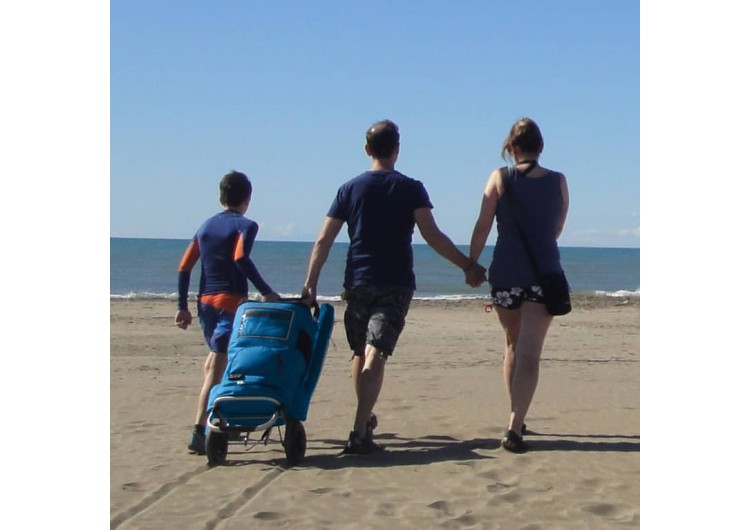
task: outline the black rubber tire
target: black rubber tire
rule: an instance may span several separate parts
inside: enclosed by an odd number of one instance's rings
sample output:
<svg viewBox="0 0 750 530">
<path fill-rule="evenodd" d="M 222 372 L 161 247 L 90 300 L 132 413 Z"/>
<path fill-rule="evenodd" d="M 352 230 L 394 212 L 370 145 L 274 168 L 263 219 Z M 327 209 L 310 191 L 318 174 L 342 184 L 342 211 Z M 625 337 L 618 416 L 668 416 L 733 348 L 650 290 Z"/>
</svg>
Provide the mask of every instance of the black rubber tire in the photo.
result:
<svg viewBox="0 0 750 530">
<path fill-rule="evenodd" d="M 306 450 L 306 434 L 303 423 L 294 419 L 287 419 L 284 440 L 284 446 L 288 464 L 291 466 L 301 463 L 304 458 Z"/>
<path fill-rule="evenodd" d="M 228 449 L 228 436 L 226 433 L 209 430 L 206 439 L 206 457 L 207 455 L 209 465 L 215 466 L 224 464 L 226 461 Z"/>
</svg>

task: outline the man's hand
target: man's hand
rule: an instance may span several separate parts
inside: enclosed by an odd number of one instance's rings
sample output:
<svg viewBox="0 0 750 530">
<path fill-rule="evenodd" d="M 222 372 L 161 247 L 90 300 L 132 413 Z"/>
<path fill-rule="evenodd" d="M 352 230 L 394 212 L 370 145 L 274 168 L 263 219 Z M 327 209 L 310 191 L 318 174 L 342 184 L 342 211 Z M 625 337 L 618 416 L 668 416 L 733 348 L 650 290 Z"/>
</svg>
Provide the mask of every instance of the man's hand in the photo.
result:
<svg viewBox="0 0 750 530">
<path fill-rule="evenodd" d="M 486 275 L 485 277 L 486 269 L 477 263 L 473 263 L 465 272 L 465 280 L 466 284 L 470 286 L 475 288 L 481 286 L 484 281 L 486 281 Z"/>
<path fill-rule="evenodd" d="M 317 295 L 316 288 L 305 285 L 302 289 L 301 294 L 301 298 L 303 302 L 311 306 L 313 306 L 316 302 Z"/>
<path fill-rule="evenodd" d="M 192 316 L 189 310 L 179 310 L 176 315 L 175 320 L 175 324 L 181 329 L 187 329 L 190 324 L 191 324 L 192 320 Z"/>
</svg>

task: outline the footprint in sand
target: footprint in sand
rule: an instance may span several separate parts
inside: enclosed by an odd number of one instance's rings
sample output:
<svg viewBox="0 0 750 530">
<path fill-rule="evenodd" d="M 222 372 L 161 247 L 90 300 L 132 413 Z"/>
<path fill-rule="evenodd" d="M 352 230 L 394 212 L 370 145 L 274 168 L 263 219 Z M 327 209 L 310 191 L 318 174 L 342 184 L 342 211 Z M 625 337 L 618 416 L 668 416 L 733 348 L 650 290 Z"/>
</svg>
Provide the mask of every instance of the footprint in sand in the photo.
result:
<svg viewBox="0 0 750 530">
<path fill-rule="evenodd" d="M 264 512 L 258 512 L 253 515 L 254 518 L 265 521 L 271 521 L 283 519 L 285 516 L 284 514 L 276 512 L 268 512 L 262 511 Z"/>
<path fill-rule="evenodd" d="M 599 504 L 594 504 L 582 507 L 582 510 L 599 516 L 609 516 L 614 515 L 617 510 L 616 506 L 606 503 Z"/>
</svg>

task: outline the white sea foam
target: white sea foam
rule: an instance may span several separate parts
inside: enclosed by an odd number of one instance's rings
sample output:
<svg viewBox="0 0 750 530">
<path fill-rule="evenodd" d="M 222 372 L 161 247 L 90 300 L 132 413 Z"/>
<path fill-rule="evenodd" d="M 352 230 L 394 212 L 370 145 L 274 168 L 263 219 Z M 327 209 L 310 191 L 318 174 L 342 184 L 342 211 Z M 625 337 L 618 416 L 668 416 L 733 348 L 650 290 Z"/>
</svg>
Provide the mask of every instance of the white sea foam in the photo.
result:
<svg viewBox="0 0 750 530">
<path fill-rule="evenodd" d="M 110 300 L 165 300 L 176 301 L 178 297 L 177 293 L 164 293 L 142 292 L 130 292 L 125 294 L 110 294 Z M 335 296 L 318 295 L 317 300 L 325 302 L 334 302 L 341 301 L 341 297 L 337 295 Z M 290 299 L 296 299 L 300 297 L 300 293 L 279 293 L 281 298 Z M 197 300 L 197 293 L 191 291 L 188 296 L 188 302 L 194 302 Z M 248 300 L 260 300 L 260 296 L 256 293 L 250 293 Z"/>
<path fill-rule="evenodd" d="M 474 300 L 489 299 L 490 297 L 487 293 L 482 295 L 446 295 L 424 296 L 414 296 L 413 299 L 415 300 L 428 301 L 457 301 Z"/>
<path fill-rule="evenodd" d="M 640 297 L 640 287 L 634 291 L 622 290 L 618 290 L 610 292 L 608 291 L 595 291 L 595 295 L 599 296 L 618 297 Z"/>
<path fill-rule="evenodd" d="M 163 300 L 176 301 L 178 297 L 176 293 L 131 292 L 126 294 L 110 294 L 110 300 Z M 414 296 L 413 300 L 426 301 L 458 301 L 487 300 L 490 298 L 489 294 L 476 294 L 472 295 L 443 295 L 421 296 Z M 640 297 L 640 289 L 633 291 L 624 290 L 608 291 L 596 291 L 592 294 L 596 296 L 622 298 L 633 297 Z M 339 302 L 342 300 L 340 295 L 318 295 L 317 299 L 321 302 Z M 294 299 L 299 298 L 299 293 L 280 293 L 281 298 Z M 197 295 L 191 292 L 188 297 L 189 302 L 194 303 Z M 249 300 L 260 300 L 260 296 L 254 293 L 249 296 Z"/>
<path fill-rule="evenodd" d="M 126 294 L 110 294 L 110 299 L 139 300 L 177 300 L 177 293 L 163 293 L 141 292 L 130 292 Z M 195 296 L 191 297 L 195 299 Z"/>
</svg>

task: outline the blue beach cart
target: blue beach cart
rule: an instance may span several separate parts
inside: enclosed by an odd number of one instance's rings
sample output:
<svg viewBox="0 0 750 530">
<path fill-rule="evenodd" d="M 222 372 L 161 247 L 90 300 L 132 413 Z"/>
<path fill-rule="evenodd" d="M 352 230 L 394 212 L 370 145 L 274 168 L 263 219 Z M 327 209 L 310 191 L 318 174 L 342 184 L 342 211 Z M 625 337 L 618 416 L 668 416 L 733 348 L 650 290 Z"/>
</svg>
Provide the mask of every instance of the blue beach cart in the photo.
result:
<svg viewBox="0 0 750 530">
<path fill-rule="evenodd" d="M 282 442 L 289 465 L 299 464 L 304 458 L 307 440 L 304 425 L 312 396 L 322 370 L 334 322 L 334 308 L 329 304 L 316 305 L 312 308 L 298 299 L 285 299 L 279 302 L 265 302 L 247 301 L 240 305 L 236 314 L 228 350 L 227 366 L 221 382 L 213 387 L 209 395 L 206 452 L 209 465 L 220 465 L 226 462 L 230 439 L 244 438 L 246 444 L 252 432 L 263 432 L 260 441 L 266 443 L 274 427 L 286 426 Z"/>
</svg>

